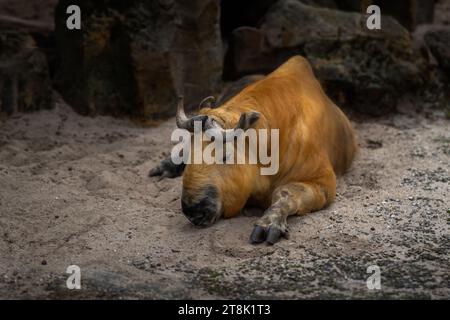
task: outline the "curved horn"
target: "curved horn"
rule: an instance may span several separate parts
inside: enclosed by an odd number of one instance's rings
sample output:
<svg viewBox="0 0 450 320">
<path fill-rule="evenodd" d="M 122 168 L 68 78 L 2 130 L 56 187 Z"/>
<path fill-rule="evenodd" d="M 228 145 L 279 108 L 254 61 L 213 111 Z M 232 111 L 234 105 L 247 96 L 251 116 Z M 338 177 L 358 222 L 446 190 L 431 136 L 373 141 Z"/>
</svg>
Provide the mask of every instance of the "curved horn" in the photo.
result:
<svg viewBox="0 0 450 320">
<path fill-rule="evenodd" d="M 217 99 L 213 96 L 208 96 L 201 101 L 199 105 L 199 109 L 201 109 L 202 108 L 205 103 L 207 108 L 212 108 L 216 100 Z"/>
<path fill-rule="evenodd" d="M 191 132 L 194 132 L 194 122 L 198 121 L 202 122 L 202 126 L 203 126 L 208 118 L 206 115 L 199 115 L 189 118 L 186 115 L 184 108 L 184 100 L 183 96 L 179 96 L 177 109 L 176 120 L 177 127 L 181 129 L 185 129 Z"/>
<path fill-rule="evenodd" d="M 178 128 L 186 129 L 186 125 L 187 127 L 190 120 L 187 117 L 184 110 L 184 98 L 183 96 L 179 96 L 178 98 L 178 102 L 176 118 L 176 123 Z"/>
</svg>

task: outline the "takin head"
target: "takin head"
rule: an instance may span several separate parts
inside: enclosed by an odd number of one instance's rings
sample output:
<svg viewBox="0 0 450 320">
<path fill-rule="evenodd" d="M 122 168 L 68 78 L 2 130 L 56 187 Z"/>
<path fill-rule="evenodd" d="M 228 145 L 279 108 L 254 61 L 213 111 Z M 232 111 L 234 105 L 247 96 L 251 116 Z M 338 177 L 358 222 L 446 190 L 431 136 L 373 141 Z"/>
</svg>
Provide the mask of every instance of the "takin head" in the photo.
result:
<svg viewBox="0 0 450 320">
<path fill-rule="evenodd" d="M 207 164 L 203 162 L 199 164 L 187 163 L 183 175 L 183 185 L 181 203 L 183 212 L 190 222 L 197 226 L 209 226 L 221 217 L 230 217 L 236 215 L 244 206 L 252 191 L 252 187 L 258 174 L 257 164 L 244 164 L 225 164 L 217 163 Z M 192 133 L 194 132 L 194 121 L 202 121 L 202 130 L 206 130 L 222 137 L 223 141 L 229 141 L 234 138 L 234 131 L 238 129 L 246 130 L 259 120 L 259 112 L 245 112 L 235 115 L 220 109 L 201 109 L 199 116 L 187 117 L 184 111 L 183 100 L 180 96 L 176 119 L 178 128 L 187 130 Z M 233 129 L 223 129 L 231 124 L 237 122 Z M 207 144 L 203 142 L 201 149 L 202 153 Z M 193 137 L 190 144 L 193 145 Z"/>
</svg>

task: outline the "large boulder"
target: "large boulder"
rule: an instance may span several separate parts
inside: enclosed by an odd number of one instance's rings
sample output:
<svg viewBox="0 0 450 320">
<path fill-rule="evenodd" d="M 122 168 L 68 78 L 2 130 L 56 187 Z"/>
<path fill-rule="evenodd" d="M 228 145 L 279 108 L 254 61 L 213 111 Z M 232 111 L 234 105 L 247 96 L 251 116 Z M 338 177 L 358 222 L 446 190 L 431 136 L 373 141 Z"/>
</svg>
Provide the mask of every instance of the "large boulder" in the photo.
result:
<svg viewBox="0 0 450 320">
<path fill-rule="evenodd" d="M 275 69 L 290 56 L 300 53 L 309 59 L 318 77 L 325 86 L 328 92 L 338 103 L 367 113 L 378 114 L 395 109 L 396 99 L 402 94 L 416 89 L 423 83 L 425 66 L 423 59 L 413 48 L 410 35 L 395 19 L 383 17 L 381 30 L 370 30 L 366 28 L 365 15 L 309 6 L 295 0 L 281 0 L 268 11 L 260 28 L 239 28 L 234 31 L 226 59 L 226 75 L 233 79 L 249 74 L 264 73 Z"/>
<path fill-rule="evenodd" d="M 435 30 L 431 30 L 426 33 L 424 37 L 424 41 L 427 46 L 430 50 L 433 55 L 436 59 L 440 67 L 444 72 L 447 76 L 448 79 L 450 79 L 450 27 L 445 29 Z"/>
<path fill-rule="evenodd" d="M 226 40 L 233 30 L 241 26 L 254 27 L 258 25 L 261 19 L 272 5 L 279 0 L 247 0 L 243 1 L 239 0 L 221 0 L 221 29 L 222 35 Z"/>
<path fill-rule="evenodd" d="M 82 114 L 107 114 L 120 115 L 125 114 L 148 120 L 164 118 L 175 114 L 177 96 L 183 94 L 188 105 L 197 103 L 205 96 L 216 92 L 221 80 L 223 60 L 222 46 L 219 23 L 220 9 L 219 2 L 214 0 L 195 0 L 187 2 L 182 0 L 163 0 L 153 1 L 137 0 L 125 1 L 103 0 L 96 1 L 80 0 L 60 0 L 56 12 L 56 39 L 60 62 L 55 82 L 66 101 Z M 66 26 L 66 8 L 72 4 L 77 4 L 82 10 L 82 30 L 68 30 Z"/>
<path fill-rule="evenodd" d="M 9 30 L 0 31 L 0 113 L 8 115 L 18 111 L 22 112 L 33 111 L 44 109 L 50 109 L 53 105 L 53 96 L 51 83 L 47 61 L 45 54 L 37 48 L 34 38 L 29 33 Z"/>
<path fill-rule="evenodd" d="M 433 22 L 434 18 L 435 4 L 435 0 L 416 0 L 416 15 L 415 13 L 416 20 L 416 24 L 420 24 L 429 23 Z"/>
<path fill-rule="evenodd" d="M 394 1 L 390 0 L 374 0 L 372 2 L 380 7 L 382 16 L 389 15 L 393 17 L 409 30 L 414 30 L 418 24 L 428 23 L 432 22 L 434 13 L 434 0 L 398 0 Z"/>
<path fill-rule="evenodd" d="M 418 24 L 429 23 L 433 21 L 435 0 L 394 0 L 396 1 L 388 0 L 335 0 L 336 8 L 340 10 L 359 12 L 365 14 L 368 7 L 373 4 L 379 6 L 381 11 L 382 16 L 388 15 L 394 18 L 398 21 L 405 27 L 410 30 L 414 30 Z M 323 1 L 311 0 L 300 0 L 304 2 L 320 3 Z M 328 4 L 324 6 L 331 7 Z"/>
<path fill-rule="evenodd" d="M 360 12 L 362 13 L 366 11 L 367 7 L 373 3 L 373 1 L 371 0 L 334 0 L 336 1 L 336 5 L 339 10 L 352 11 Z"/>
</svg>

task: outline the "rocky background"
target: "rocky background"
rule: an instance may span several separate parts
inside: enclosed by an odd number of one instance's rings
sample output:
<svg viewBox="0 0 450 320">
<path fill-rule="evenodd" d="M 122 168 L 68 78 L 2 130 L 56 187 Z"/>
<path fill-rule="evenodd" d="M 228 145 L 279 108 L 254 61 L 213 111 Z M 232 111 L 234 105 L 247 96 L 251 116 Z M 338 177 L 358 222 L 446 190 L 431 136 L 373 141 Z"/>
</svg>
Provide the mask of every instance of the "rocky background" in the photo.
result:
<svg viewBox="0 0 450 320">
<path fill-rule="evenodd" d="M 344 0 L 249 0 L 243 1 L 195 0 L 187 2 L 179 0 L 129 1 L 50 0 L 35 2 L 4 0 L 0 5 L 0 111 L 3 117 L 18 111 L 29 111 L 51 108 L 53 104 L 52 92 L 56 90 L 79 114 L 126 116 L 151 124 L 174 115 L 177 95 L 183 94 L 192 109 L 207 95 L 221 96 L 223 101 L 247 84 L 270 72 L 292 55 L 301 54 L 309 59 L 329 95 L 343 108 L 367 115 L 379 115 L 396 110 L 398 100 L 407 95 L 414 95 L 421 103 L 448 108 L 448 98 L 444 94 L 448 89 L 450 65 L 448 0 L 431 1 L 421 0 L 388 1 Z M 365 25 L 366 17 L 365 10 L 370 3 L 380 5 L 382 12 L 382 30 L 368 30 Z M 82 12 L 82 29 L 78 31 L 66 29 L 66 8 L 71 4 L 78 4 Z"/>
<path fill-rule="evenodd" d="M 82 9 L 82 32 L 65 30 L 65 0 L 0 0 L 0 299 L 184 298 L 189 299 L 450 299 L 450 200 L 449 59 L 450 0 L 429 1 L 233 0 L 114 0 L 78 1 Z M 232 219 L 224 219 L 209 228 L 194 228 L 181 213 L 181 178 L 159 180 L 146 174 L 168 155 L 171 145 L 169 137 L 174 127 L 175 97 L 183 92 L 193 111 L 203 97 L 214 93 L 222 102 L 296 53 L 307 55 L 329 95 L 349 114 L 361 149 L 349 172 L 338 180 L 336 201 L 322 211 L 289 220 L 291 238 L 270 246 L 249 244 L 248 239 L 258 215 L 247 211 Z M 372 2 L 382 5 L 382 31 L 370 31 L 363 27 L 365 6 Z M 75 264 L 82 268 L 81 290 L 68 290 L 66 268 Z M 381 290 L 368 290 L 366 283 L 370 264 L 381 267 Z"/>
</svg>

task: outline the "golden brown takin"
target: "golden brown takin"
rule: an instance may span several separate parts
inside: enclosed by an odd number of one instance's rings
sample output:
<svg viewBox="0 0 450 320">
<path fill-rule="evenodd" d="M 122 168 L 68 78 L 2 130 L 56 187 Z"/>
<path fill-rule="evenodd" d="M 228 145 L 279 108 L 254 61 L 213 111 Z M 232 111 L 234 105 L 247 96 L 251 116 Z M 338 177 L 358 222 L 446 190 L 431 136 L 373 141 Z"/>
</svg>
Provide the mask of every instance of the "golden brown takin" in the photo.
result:
<svg viewBox="0 0 450 320">
<path fill-rule="evenodd" d="M 248 86 L 238 94 L 218 108 L 202 108 L 197 115 L 189 118 L 185 115 L 181 99 L 177 115 L 177 126 L 193 132 L 193 121 L 201 121 L 204 125 L 203 130 L 213 127 L 228 132 L 237 129 L 279 129 L 279 171 L 272 175 L 262 175 L 260 171 L 262 164 L 196 164 L 176 165 L 169 159 L 164 161 L 150 172 L 150 176 L 159 175 L 171 177 L 183 174 L 182 211 L 194 225 L 209 225 L 221 217 L 228 218 L 236 216 L 246 205 L 254 205 L 262 207 L 265 211 L 263 216 L 256 221 L 254 229 L 250 237 L 252 243 L 266 242 L 273 245 L 281 236 L 287 236 L 287 217 L 291 215 L 300 215 L 324 208 L 334 200 L 336 191 L 336 176 L 342 174 L 349 168 L 357 150 L 357 146 L 353 129 L 347 117 L 327 96 L 316 78 L 308 61 L 299 55 L 291 58 L 268 76 Z"/>
</svg>

